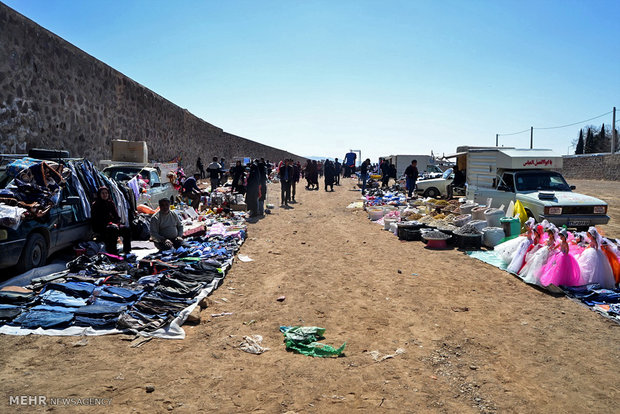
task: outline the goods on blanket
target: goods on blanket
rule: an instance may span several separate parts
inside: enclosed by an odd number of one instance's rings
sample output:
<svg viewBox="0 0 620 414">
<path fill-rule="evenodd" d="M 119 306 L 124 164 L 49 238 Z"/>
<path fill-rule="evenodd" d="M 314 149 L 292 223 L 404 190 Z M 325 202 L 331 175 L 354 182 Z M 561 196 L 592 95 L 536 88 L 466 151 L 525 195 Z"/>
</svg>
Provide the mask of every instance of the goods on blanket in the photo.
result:
<svg viewBox="0 0 620 414">
<path fill-rule="evenodd" d="M 384 229 L 386 230 L 390 230 L 392 224 L 397 222 L 398 220 L 398 218 L 394 218 L 384 217 Z"/>
<path fill-rule="evenodd" d="M 445 218 L 446 216 L 445 214 L 441 213 L 434 215 L 431 217 L 435 220 L 441 220 Z"/>
<path fill-rule="evenodd" d="M 501 225 L 507 237 L 519 236 L 521 227 L 519 218 L 508 217 L 504 217 L 500 219 Z"/>
<path fill-rule="evenodd" d="M 304 355 L 316 357 L 326 357 L 341 356 L 346 346 L 346 341 L 341 347 L 337 348 L 317 342 L 317 340 L 324 339 L 325 328 L 315 327 L 287 326 L 281 326 L 280 329 L 284 336 L 285 345 L 287 350 L 303 354 Z"/>
<path fill-rule="evenodd" d="M 501 224 L 500 219 L 505 216 L 504 215 L 504 211 L 500 209 L 494 208 L 489 208 L 485 210 L 484 214 L 484 218 L 486 219 L 488 227 L 501 227 Z"/>
<path fill-rule="evenodd" d="M 462 214 L 454 218 L 453 223 L 455 226 L 459 227 L 463 226 L 467 223 L 472 220 L 471 214 Z"/>
<path fill-rule="evenodd" d="M 492 248 L 500 244 L 502 240 L 505 236 L 503 229 L 499 227 L 486 227 L 482 229 L 483 237 L 483 244 L 487 247 Z"/>
<path fill-rule="evenodd" d="M 457 230 L 459 228 L 449 223 L 442 223 L 437 226 L 437 229 L 443 232 L 449 232 L 449 234 L 450 234 Z"/>
</svg>

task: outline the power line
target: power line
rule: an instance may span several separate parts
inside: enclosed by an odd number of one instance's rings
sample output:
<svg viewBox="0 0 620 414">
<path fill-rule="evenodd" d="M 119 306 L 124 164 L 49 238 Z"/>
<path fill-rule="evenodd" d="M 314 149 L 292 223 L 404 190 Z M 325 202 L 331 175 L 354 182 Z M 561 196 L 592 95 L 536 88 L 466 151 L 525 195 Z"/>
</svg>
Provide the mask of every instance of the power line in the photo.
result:
<svg viewBox="0 0 620 414">
<path fill-rule="evenodd" d="M 573 123 L 560 126 L 548 127 L 536 127 L 533 129 L 537 130 L 541 130 L 556 129 L 582 124 L 589 121 L 603 117 L 612 113 L 614 111 L 610 111 L 603 114 L 586 120 Z"/>
<path fill-rule="evenodd" d="M 521 134 L 526 132 L 530 131 L 529 127 L 528 129 L 518 132 L 512 133 L 498 134 L 498 136 L 508 136 Z"/>
</svg>

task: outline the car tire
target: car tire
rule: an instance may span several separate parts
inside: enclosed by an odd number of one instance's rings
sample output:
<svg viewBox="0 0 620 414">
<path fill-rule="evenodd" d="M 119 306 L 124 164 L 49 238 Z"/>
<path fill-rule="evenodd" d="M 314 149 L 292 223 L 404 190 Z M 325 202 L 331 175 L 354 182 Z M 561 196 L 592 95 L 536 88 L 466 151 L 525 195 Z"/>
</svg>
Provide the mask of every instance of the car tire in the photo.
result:
<svg viewBox="0 0 620 414">
<path fill-rule="evenodd" d="M 44 236 L 39 233 L 31 233 L 28 237 L 20 258 L 16 266 L 17 269 L 20 273 L 45 264 L 47 259 L 48 247 Z"/>
<path fill-rule="evenodd" d="M 430 187 L 424 192 L 423 196 L 426 197 L 436 198 L 437 197 L 441 194 L 440 193 L 438 189 L 434 187 Z"/>
</svg>

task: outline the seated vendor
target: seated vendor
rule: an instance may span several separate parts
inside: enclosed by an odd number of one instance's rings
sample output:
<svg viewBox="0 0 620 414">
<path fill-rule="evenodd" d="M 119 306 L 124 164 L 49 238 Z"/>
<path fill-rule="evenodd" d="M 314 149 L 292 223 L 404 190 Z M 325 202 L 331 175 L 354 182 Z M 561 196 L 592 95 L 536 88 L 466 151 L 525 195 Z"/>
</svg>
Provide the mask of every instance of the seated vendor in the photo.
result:
<svg viewBox="0 0 620 414">
<path fill-rule="evenodd" d="M 123 252 L 128 254 L 131 250 L 131 232 L 129 227 L 121 225 L 121 221 L 115 206 L 111 198 L 110 193 L 107 187 L 100 187 L 95 200 L 92 205 L 91 212 L 91 220 L 93 231 L 99 235 L 104 240 L 106 251 L 112 254 L 118 254 L 117 245 L 118 238 L 120 235 L 123 239 Z"/>
<path fill-rule="evenodd" d="M 175 213 L 170 211 L 170 201 L 165 198 L 159 200 L 159 211 L 152 216 L 150 224 L 150 229 L 151 237 L 154 241 L 156 247 L 160 250 L 167 250 L 180 247 L 183 243 L 183 226 L 179 217 Z"/>
<path fill-rule="evenodd" d="M 195 173 L 193 177 L 190 177 L 186 179 L 183 185 L 183 196 L 188 197 L 191 201 L 191 206 L 197 210 L 199 206 L 202 193 L 200 189 L 197 185 L 197 180 L 201 179 L 200 178 L 200 173 Z"/>
</svg>

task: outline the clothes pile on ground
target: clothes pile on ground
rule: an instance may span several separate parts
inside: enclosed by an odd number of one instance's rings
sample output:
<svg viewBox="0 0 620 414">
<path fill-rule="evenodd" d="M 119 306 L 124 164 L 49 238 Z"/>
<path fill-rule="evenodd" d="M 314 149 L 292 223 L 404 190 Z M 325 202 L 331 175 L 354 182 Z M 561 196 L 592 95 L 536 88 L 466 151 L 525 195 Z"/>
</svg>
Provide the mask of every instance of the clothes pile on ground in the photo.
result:
<svg viewBox="0 0 620 414">
<path fill-rule="evenodd" d="M 28 286 L 6 286 L 0 290 L 0 333 L 18 335 L 34 334 L 55 335 L 97 335 L 119 333 L 127 333 L 168 338 L 184 338 L 185 334 L 181 326 L 199 302 L 219 286 L 233 262 L 235 255 L 246 238 L 246 230 L 241 216 L 224 217 L 213 214 L 200 216 L 204 235 L 188 237 L 180 248 L 163 251 L 153 251 L 140 259 L 134 255 L 118 256 L 105 253 L 97 253 L 91 256 L 82 255 L 68 263 L 64 271 L 31 280 Z"/>
</svg>

